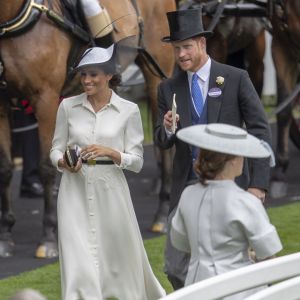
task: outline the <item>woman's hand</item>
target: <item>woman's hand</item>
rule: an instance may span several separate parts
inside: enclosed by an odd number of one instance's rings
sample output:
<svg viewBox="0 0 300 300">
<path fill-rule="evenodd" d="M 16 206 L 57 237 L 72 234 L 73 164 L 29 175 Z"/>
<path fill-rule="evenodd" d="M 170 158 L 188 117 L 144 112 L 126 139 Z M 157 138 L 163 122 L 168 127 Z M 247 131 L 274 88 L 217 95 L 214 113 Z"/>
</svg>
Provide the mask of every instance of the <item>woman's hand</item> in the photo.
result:
<svg viewBox="0 0 300 300">
<path fill-rule="evenodd" d="M 81 149 L 81 158 L 85 160 L 88 160 L 95 159 L 98 157 L 107 157 L 114 161 L 116 164 L 120 164 L 121 162 L 121 156 L 120 152 L 108 147 L 100 145 L 92 144 Z"/>
<path fill-rule="evenodd" d="M 99 145 L 92 144 L 94 145 L 90 145 L 82 149 L 81 150 L 81 158 L 85 160 L 89 160 L 94 159 L 98 157 L 104 157 L 108 156 L 108 150 L 109 148 Z"/>
<path fill-rule="evenodd" d="M 70 168 L 66 162 L 65 158 L 58 160 L 58 166 L 59 168 L 63 168 L 67 170 L 72 173 L 76 173 L 81 169 L 82 165 L 81 158 L 79 158 L 77 163 L 76 166 L 72 167 L 71 166 Z"/>
</svg>

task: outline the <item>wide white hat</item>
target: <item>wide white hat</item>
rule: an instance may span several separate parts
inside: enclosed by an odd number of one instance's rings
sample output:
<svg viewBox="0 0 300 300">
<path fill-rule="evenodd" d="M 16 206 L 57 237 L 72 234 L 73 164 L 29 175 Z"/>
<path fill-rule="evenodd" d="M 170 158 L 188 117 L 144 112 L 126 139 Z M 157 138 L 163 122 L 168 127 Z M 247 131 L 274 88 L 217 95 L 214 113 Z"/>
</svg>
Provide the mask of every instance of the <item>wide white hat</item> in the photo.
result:
<svg viewBox="0 0 300 300">
<path fill-rule="evenodd" d="M 177 132 L 177 137 L 183 141 L 192 145 L 205 149 L 232 155 L 254 158 L 263 158 L 270 157 L 274 158 L 274 156 L 270 146 L 266 142 L 261 140 L 246 132 L 245 130 L 238 127 L 226 124 L 216 123 L 204 125 L 194 125 L 182 129 Z"/>
</svg>

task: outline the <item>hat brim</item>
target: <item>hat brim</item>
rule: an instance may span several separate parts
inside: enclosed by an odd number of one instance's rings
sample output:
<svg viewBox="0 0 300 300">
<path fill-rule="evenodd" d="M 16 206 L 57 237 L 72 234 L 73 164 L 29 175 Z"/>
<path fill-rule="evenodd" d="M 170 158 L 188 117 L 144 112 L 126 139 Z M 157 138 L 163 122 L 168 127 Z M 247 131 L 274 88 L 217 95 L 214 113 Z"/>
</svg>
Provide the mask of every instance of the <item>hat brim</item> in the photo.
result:
<svg viewBox="0 0 300 300">
<path fill-rule="evenodd" d="M 99 68 L 97 67 L 101 68 L 101 66 L 104 66 L 109 64 L 106 62 L 102 63 L 96 63 L 84 64 L 80 66 L 78 66 L 72 71 L 76 72 L 80 72 L 80 71 L 91 67 L 92 68 L 94 67 Z"/>
<path fill-rule="evenodd" d="M 82 56 L 82 57 L 79 63 L 74 69 L 75 72 L 87 67 L 98 66 L 100 66 L 106 64 L 112 59 L 114 52 L 115 47 L 113 43 L 111 46 L 107 48 L 103 48 L 97 47 L 87 49 Z"/>
<path fill-rule="evenodd" d="M 179 139 L 187 143 L 200 148 L 231 155 L 253 158 L 265 158 L 270 156 L 271 154 L 263 145 L 261 141 L 255 137 L 249 134 L 244 130 L 240 128 L 226 124 L 222 124 L 195 125 L 187 127 L 180 130 L 176 134 Z"/>
<path fill-rule="evenodd" d="M 72 72 L 76 72 L 81 70 L 87 67 L 102 67 L 115 73 L 121 73 L 129 65 L 134 61 L 138 53 L 138 49 L 137 45 L 138 41 L 136 35 L 131 35 L 122 38 L 107 48 L 94 47 L 87 49 L 81 57 L 79 62 Z"/>
<path fill-rule="evenodd" d="M 195 34 L 195 33 L 190 35 L 186 35 L 181 37 L 175 38 L 177 39 L 170 37 L 172 36 L 166 36 L 161 39 L 162 42 L 169 43 L 178 41 L 182 41 L 195 37 L 199 36 L 203 36 L 207 38 L 212 36 L 213 34 L 213 32 L 211 31 L 202 31 L 200 32 Z"/>
</svg>

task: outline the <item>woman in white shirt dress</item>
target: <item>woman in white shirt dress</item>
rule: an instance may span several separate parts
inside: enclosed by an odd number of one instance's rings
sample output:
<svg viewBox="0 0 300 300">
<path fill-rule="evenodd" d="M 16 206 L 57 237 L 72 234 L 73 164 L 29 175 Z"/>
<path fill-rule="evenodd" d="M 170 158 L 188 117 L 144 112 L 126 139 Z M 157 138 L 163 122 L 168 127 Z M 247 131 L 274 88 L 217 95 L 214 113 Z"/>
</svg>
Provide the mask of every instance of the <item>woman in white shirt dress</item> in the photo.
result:
<svg viewBox="0 0 300 300">
<path fill-rule="evenodd" d="M 63 300 L 100 300 L 112 297 L 121 300 L 154 300 L 164 296 L 165 292 L 153 273 L 146 254 L 133 207 L 127 182 L 123 173 L 123 168 L 138 173 L 143 166 L 143 131 L 140 113 L 137 105 L 118 96 L 109 86 L 114 79 L 114 68 L 115 44 L 106 49 L 96 47 L 87 50 L 77 67 L 85 93 L 65 99 L 61 103 L 58 110 L 56 127 L 50 156 L 53 164 L 62 172 L 57 204 L 60 265 Z M 75 167 L 69 167 L 64 154 L 67 146 L 76 147 L 82 150 L 79 160 Z"/>
<path fill-rule="evenodd" d="M 275 228 L 270 222 L 261 201 L 256 197 L 238 187 L 234 181 L 235 177 L 241 175 L 244 157 L 270 157 L 271 151 L 265 144 L 242 129 L 233 126 L 222 124 L 209 124 L 192 126 L 178 131 L 178 138 L 200 148 L 200 154 L 194 168 L 199 177 L 199 182 L 186 188 L 182 194 L 177 210 L 172 220 L 171 233 L 171 240 L 174 246 L 180 250 L 191 254 L 187 277 L 184 285 L 189 285 L 198 281 L 255 263 L 249 256 L 249 248 L 253 249 L 257 260 L 263 260 L 271 257 L 283 248 Z M 225 298 L 232 300 L 242 299 L 258 290 L 253 289 Z"/>
</svg>

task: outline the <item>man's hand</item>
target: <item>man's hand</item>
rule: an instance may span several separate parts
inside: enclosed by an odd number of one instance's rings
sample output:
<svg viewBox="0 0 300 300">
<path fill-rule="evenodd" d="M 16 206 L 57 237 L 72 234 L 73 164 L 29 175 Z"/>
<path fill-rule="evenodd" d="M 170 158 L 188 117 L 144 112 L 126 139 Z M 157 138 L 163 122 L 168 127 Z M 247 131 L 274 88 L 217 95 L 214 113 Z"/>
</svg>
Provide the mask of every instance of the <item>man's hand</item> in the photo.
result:
<svg viewBox="0 0 300 300">
<path fill-rule="evenodd" d="M 249 187 L 248 192 L 252 194 L 262 201 L 262 203 L 264 203 L 266 194 L 265 192 L 266 191 L 261 189 L 255 188 L 250 188 Z"/>
<path fill-rule="evenodd" d="M 166 129 L 166 130 L 171 131 L 172 131 L 172 126 L 173 120 L 172 115 L 172 111 L 168 111 L 164 116 L 163 124 Z M 177 124 L 179 120 L 179 116 L 180 115 L 176 114 L 176 127 L 177 129 Z"/>
</svg>

